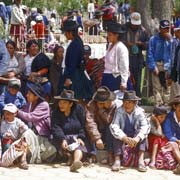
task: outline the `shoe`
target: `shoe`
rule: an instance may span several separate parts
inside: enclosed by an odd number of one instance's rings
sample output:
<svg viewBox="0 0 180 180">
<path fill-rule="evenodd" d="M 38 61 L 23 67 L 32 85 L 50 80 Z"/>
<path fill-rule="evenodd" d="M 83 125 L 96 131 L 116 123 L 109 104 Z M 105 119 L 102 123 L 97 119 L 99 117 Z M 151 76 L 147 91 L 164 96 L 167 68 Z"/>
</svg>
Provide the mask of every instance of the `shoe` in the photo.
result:
<svg viewBox="0 0 180 180">
<path fill-rule="evenodd" d="M 177 166 L 175 170 L 173 170 L 174 175 L 175 174 L 180 174 L 180 164 L 178 165 Z"/>
<path fill-rule="evenodd" d="M 28 170 L 29 168 L 29 167 L 26 161 L 24 161 L 20 163 L 19 168 L 21 169 Z"/>
<path fill-rule="evenodd" d="M 141 172 L 146 172 L 147 170 L 146 166 L 143 164 L 139 164 L 138 167 L 138 171 Z"/>
<path fill-rule="evenodd" d="M 111 169 L 113 171 L 119 171 L 120 169 L 121 164 L 120 160 L 116 160 L 112 166 Z"/>
<path fill-rule="evenodd" d="M 155 163 L 151 163 L 153 162 L 149 163 L 149 167 L 150 169 L 154 169 L 155 171 L 156 168 Z"/>
<path fill-rule="evenodd" d="M 77 161 L 73 162 L 73 163 L 70 167 L 70 171 L 73 172 L 75 172 L 83 166 L 83 163 L 80 161 Z"/>
</svg>

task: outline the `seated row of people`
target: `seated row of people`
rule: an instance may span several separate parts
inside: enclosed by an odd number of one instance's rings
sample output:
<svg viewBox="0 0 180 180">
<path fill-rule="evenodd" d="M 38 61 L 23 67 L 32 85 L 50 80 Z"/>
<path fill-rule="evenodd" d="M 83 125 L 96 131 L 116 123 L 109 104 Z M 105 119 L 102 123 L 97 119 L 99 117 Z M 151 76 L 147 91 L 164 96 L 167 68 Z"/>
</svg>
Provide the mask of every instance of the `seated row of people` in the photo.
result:
<svg viewBox="0 0 180 180">
<path fill-rule="evenodd" d="M 153 114 L 149 119 L 145 114 L 144 109 L 138 106 L 138 102 L 140 98 L 136 96 L 135 91 L 126 91 L 122 99 L 122 105 L 118 107 L 115 100 L 117 96 L 105 86 L 100 87 L 94 94 L 92 100 L 84 107 L 78 103 L 74 96 L 74 92 L 70 90 L 63 90 L 60 95 L 54 97 L 57 103 L 51 114 L 50 107 L 44 98 L 44 94 L 42 86 L 38 84 L 29 84 L 27 92 L 27 103 L 20 109 L 12 104 L 6 104 L 3 108 L 3 116 L 1 124 L 1 141 L 2 145 L 1 166 L 11 166 L 15 161 L 20 159 L 20 167 L 24 169 L 28 168 L 27 161 L 31 163 L 48 162 L 53 162 L 60 154 L 67 159 L 67 165 L 70 165 L 70 171 L 74 172 L 83 166 L 83 160 L 89 156 L 94 163 L 96 160 L 97 149 L 106 149 L 108 152 L 108 162 L 113 171 L 119 171 L 121 166 L 134 166 L 141 172 L 146 172 L 147 168 L 144 159 L 144 153 L 149 149 L 151 156 L 150 168 L 164 169 L 175 169 L 174 172 L 180 174 L 180 165 L 175 166 L 180 163 L 180 154 L 179 143 L 180 139 L 179 128 L 179 112 L 180 97 L 175 97 L 170 104 L 172 108 L 168 114 L 166 107 L 155 107 Z"/>
</svg>

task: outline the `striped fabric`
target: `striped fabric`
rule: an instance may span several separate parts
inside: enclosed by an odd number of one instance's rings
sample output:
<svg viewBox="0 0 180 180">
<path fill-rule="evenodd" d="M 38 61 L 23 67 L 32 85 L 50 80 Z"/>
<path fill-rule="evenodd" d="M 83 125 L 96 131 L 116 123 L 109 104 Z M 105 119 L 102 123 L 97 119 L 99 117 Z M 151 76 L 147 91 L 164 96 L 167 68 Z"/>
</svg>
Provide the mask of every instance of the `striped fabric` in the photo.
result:
<svg viewBox="0 0 180 180">
<path fill-rule="evenodd" d="M 104 63 L 103 59 L 89 59 L 86 63 L 86 69 L 90 77 L 93 82 L 94 85 L 96 89 L 100 87 L 99 86 L 101 85 L 102 76 L 104 69 Z"/>
</svg>

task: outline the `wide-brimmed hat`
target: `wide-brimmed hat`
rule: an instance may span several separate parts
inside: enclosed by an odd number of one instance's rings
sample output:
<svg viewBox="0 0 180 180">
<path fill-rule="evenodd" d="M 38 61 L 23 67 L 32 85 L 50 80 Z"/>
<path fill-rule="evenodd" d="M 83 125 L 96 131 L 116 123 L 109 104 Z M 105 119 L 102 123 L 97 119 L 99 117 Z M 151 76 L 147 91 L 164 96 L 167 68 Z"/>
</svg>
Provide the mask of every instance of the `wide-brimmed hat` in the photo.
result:
<svg viewBox="0 0 180 180">
<path fill-rule="evenodd" d="M 166 106 L 160 105 L 159 106 L 155 106 L 153 112 L 153 114 L 158 116 L 161 115 L 169 113 L 168 112 L 168 108 Z"/>
<path fill-rule="evenodd" d="M 130 91 L 125 91 L 124 94 L 123 98 L 122 99 L 122 100 L 135 101 L 141 100 L 141 97 L 140 99 L 137 95 L 136 97 L 136 92 L 132 90 L 128 90 Z"/>
<path fill-rule="evenodd" d="M 79 26 L 76 21 L 71 20 L 67 20 L 63 23 L 63 27 L 60 29 L 63 31 L 72 31 L 77 30 Z"/>
<path fill-rule="evenodd" d="M 10 103 L 8 104 L 6 104 L 3 109 L 3 111 L 7 111 L 12 113 L 16 113 L 18 110 L 16 106 L 14 104 Z"/>
<path fill-rule="evenodd" d="M 30 91 L 34 93 L 32 94 L 34 94 L 40 98 L 40 99 L 44 101 L 45 100 L 44 97 L 44 92 L 43 88 L 40 84 L 36 83 L 28 83 L 27 86 Z"/>
<path fill-rule="evenodd" d="M 101 86 L 101 88 L 100 86 L 94 94 L 92 99 L 95 101 L 96 101 L 100 102 L 111 101 L 115 100 L 116 96 L 115 93 L 110 91 L 108 87 L 104 86 Z"/>
<path fill-rule="evenodd" d="M 121 24 L 115 22 L 111 22 L 107 24 L 107 32 L 111 32 L 115 33 L 122 34 L 126 32 L 123 28 Z"/>
<path fill-rule="evenodd" d="M 74 91 L 70 90 L 65 90 L 65 88 L 59 96 L 54 96 L 54 99 L 61 100 L 65 100 L 74 102 L 78 102 L 78 100 L 74 98 Z"/>
<path fill-rule="evenodd" d="M 170 106 L 178 104 L 180 104 L 180 95 L 178 95 L 174 97 L 172 101 L 170 101 L 168 105 Z"/>
<path fill-rule="evenodd" d="M 100 10 L 96 10 L 94 13 L 94 17 L 101 16 L 105 13 L 104 12 Z"/>
<path fill-rule="evenodd" d="M 140 13 L 136 12 L 133 12 L 130 16 L 130 20 L 131 24 L 136 25 L 141 25 L 141 17 Z"/>
</svg>

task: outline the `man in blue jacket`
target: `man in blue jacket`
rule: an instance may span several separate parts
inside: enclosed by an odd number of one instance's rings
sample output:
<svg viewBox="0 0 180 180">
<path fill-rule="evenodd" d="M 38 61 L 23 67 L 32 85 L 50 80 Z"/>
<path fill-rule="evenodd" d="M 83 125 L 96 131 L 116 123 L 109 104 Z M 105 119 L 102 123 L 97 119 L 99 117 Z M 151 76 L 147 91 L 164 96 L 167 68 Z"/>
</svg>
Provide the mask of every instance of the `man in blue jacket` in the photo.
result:
<svg viewBox="0 0 180 180">
<path fill-rule="evenodd" d="M 167 20 L 161 20 L 160 22 L 159 33 L 154 35 L 150 38 L 148 47 L 147 56 L 147 65 L 152 74 L 153 96 L 154 94 L 156 104 L 158 105 L 160 104 L 164 104 L 168 102 L 170 94 L 169 87 L 167 87 L 166 81 L 169 75 L 169 71 L 171 60 L 172 54 L 171 56 L 172 50 L 171 52 L 172 42 L 172 38 L 170 34 L 170 22 Z"/>
</svg>

